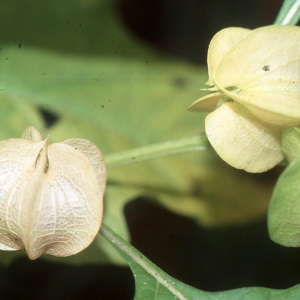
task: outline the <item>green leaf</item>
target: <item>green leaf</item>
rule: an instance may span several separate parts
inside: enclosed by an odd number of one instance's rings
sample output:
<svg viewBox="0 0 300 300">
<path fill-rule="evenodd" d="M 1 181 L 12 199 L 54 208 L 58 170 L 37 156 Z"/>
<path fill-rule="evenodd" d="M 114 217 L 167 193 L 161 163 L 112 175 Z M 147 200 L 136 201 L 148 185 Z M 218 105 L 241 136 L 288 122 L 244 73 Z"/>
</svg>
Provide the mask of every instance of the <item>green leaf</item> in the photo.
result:
<svg viewBox="0 0 300 300">
<path fill-rule="evenodd" d="M 120 18 L 117 1 L 113 0 L 93 0 L 89 1 L 79 0 L 75 2 L 71 0 L 59 1 L 61 0 L 54 0 L 47 2 L 35 1 L 31 1 L 25 4 L 23 0 L 2 0 L 0 3 L 0 27 L 6 29 L 2 31 L 0 38 L 1 51 L 9 44 L 13 44 L 18 51 L 21 52 L 28 47 L 34 47 L 72 54 L 91 55 L 100 55 L 112 58 L 123 58 L 128 59 L 132 57 L 145 61 L 150 60 L 157 56 L 157 52 L 146 44 L 142 42 L 127 30 Z M 14 19 L 14 26 L 10 25 Z"/>
<path fill-rule="evenodd" d="M 282 245 L 292 247 L 300 247 L 300 217 L 299 219 L 300 208 L 300 157 L 291 162 L 281 175 L 274 189 L 268 212 L 268 227 L 270 236 L 272 240 Z"/>
<path fill-rule="evenodd" d="M 283 25 L 295 25 L 298 23 L 300 16 L 300 1 L 298 0 L 285 0 L 282 6 L 274 23 L 274 24 Z"/>
<path fill-rule="evenodd" d="M 115 233 L 108 227 L 103 225 L 101 229 L 101 233 L 105 240 L 112 245 L 129 265 L 133 273 L 136 285 L 135 300 L 146 299 L 152 300 L 157 299 L 162 299 L 166 300 L 171 299 L 178 299 L 185 300 L 189 299 L 210 300 L 218 299 L 231 300 L 289 300 L 299 299 L 300 295 L 300 285 L 291 288 L 286 290 L 275 290 L 264 288 L 254 287 L 237 289 L 223 292 L 207 292 L 199 290 L 183 283 L 170 276 L 154 264 L 141 253 Z"/>
<path fill-rule="evenodd" d="M 0 53 L 0 66 L 3 73 L 0 82 L 4 89 L 3 93 L 13 101 L 25 98 L 29 102 L 58 113 L 60 120 L 50 131 L 50 141 L 59 141 L 73 137 L 86 138 L 95 143 L 105 155 L 151 144 L 195 135 L 204 130 L 204 122 L 205 114 L 185 112 L 191 101 L 202 95 L 199 88 L 206 79 L 206 70 L 187 64 L 171 61 L 157 61 L 121 60 L 102 58 L 88 59 L 80 57 L 70 57 L 33 50 L 7 49 Z M 126 202 L 141 195 L 157 199 L 174 211 L 194 218 L 204 225 L 213 225 L 234 224 L 238 222 L 247 222 L 265 214 L 272 188 L 272 182 L 259 182 L 252 176 L 228 167 L 213 153 L 194 152 L 154 159 L 150 162 L 137 162 L 133 160 L 134 164 L 115 169 L 110 169 L 108 181 L 111 192 L 114 188 L 119 196 L 124 198 L 119 202 L 107 194 L 106 214 L 114 215 L 119 211 L 119 221 L 112 227 L 115 231 L 124 228 L 124 237 L 128 236 L 121 212 Z"/>
<path fill-rule="evenodd" d="M 1 122 L 0 133 L 0 140 L 11 138 L 16 138 L 21 137 L 22 132 L 27 126 L 31 125 L 39 128 L 44 131 L 44 123 L 40 114 L 36 108 L 31 104 L 23 102 L 16 101 L 12 101 L 7 98 L 4 93 L 0 93 L 0 118 Z"/>
<path fill-rule="evenodd" d="M 299 157 L 300 157 L 300 129 L 296 127 L 288 127 L 283 131 L 282 136 L 282 150 L 287 158 L 288 162 L 290 162 L 294 160 Z"/>
<path fill-rule="evenodd" d="M 13 48 L 6 48 L 1 50 L 0 62 L 1 70 L 4 75 L 0 81 L 4 93 L 17 101 L 21 96 L 31 102 L 58 113 L 79 118 L 115 131 L 118 134 L 129 137 L 133 140 L 141 140 L 146 141 L 157 133 L 157 117 L 163 114 L 171 118 L 164 118 L 161 128 L 163 134 L 167 133 L 170 138 L 180 135 L 185 136 L 191 132 L 196 133 L 204 127 L 199 120 L 204 119 L 200 115 L 192 117 L 185 109 L 189 105 L 190 100 L 199 97 L 199 83 L 206 80 L 206 72 L 194 66 L 179 63 L 157 61 L 121 60 L 104 58 L 92 59 L 87 59 L 80 57 L 69 57 L 33 50 L 25 50 L 19 51 Z M 180 114 L 185 114 L 184 124 L 176 119 L 180 108 Z M 187 125 L 198 124 L 197 128 L 190 127 L 187 133 Z M 142 130 L 136 130 L 140 128 L 147 128 L 147 138 Z"/>
<path fill-rule="evenodd" d="M 205 114 L 185 112 L 191 101 L 202 95 L 199 90 L 200 82 L 206 81 L 206 70 L 183 63 L 166 61 L 141 62 L 137 60 L 117 60 L 100 58 L 90 59 L 79 57 L 70 57 L 34 50 L 23 50 L 5 48 L 0 51 L 0 66 L 4 75 L 0 78 L 0 84 L 3 88 L 3 95 L 18 105 L 25 102 L 40 106 L 58 114 L 60 119 L 49 132 L 51 143 L 75 137 L 87 139 L 95 143 L 105 155 L 159 142 L 178 139 L 195 135 L 204 130 L 204 122 Z M 105 217 L 108 224 L 124 238 L 128 240 L 128 233 L 123 214 L 124 205 L 129 201 L 141 195 L 159 201 L 173 211 L 197 219 L 199 223 L 212 226 L 248 222 L 265 214 L 272 189 L 272 181 L 258 181 L 255 177 L 227 166 L 213 153 L 191 152 L 140 162 L 133 160 L 133 164 L 118 168 L 108 170 L 108 187 L 105 198 Z"/>
</svg>

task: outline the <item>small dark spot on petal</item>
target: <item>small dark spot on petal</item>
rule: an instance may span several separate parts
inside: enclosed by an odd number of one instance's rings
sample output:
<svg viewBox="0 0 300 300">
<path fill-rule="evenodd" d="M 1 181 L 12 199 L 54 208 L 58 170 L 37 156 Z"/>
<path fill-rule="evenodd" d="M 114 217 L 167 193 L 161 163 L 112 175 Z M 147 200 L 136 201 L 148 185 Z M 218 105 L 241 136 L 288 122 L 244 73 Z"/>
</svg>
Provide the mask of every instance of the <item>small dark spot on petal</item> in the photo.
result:
<svg viewBox="0 0 300 300">
<path fill-rule="evenodd" d="M 270 65 L 266 65 L 261 69 L 265 71 L 270 71 Z"/>
</svg>

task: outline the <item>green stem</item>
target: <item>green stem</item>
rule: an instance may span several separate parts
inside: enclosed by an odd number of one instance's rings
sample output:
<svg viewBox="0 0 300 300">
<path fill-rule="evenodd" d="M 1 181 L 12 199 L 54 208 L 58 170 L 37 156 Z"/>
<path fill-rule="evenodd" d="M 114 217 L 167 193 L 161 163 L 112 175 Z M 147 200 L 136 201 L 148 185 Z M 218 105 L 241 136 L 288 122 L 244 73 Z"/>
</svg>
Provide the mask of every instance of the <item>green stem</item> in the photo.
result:
<svg viewBox="0 0 300 300">
<path fill-rule="evenodd" d="M 201 134 L 177 140 L 164 142 L 150 145 L 142 147 L 135 148 L 112 154 L 106 156 L 105 161 L 108 168 L 112 168 L 121 166 L 154 158 L 158 157 L 186 152 L 191 151 L 202 151 L 208 149 L 208 142 L 205 133 L 201 133 Z"/>
<path fill-rule="evenodd" d="M 281 25 L 295 25 L 298 23 L 300 16 L 300 0 L 285 0 L 282 6 L 274 23 L 274 24 Z"/>
</svg>

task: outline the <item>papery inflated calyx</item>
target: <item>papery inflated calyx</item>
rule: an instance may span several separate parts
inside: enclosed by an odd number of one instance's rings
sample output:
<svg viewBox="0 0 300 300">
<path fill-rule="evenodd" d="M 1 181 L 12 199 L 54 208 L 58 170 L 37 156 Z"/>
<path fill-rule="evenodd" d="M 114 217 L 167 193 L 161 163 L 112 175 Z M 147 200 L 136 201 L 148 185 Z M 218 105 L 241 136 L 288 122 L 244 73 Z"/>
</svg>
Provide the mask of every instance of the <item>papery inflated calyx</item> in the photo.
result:
<svg viewBox="0 0 300 300">
<path fill-rule="evenodd" d="M 207 83 L 211 87 L 206 90 L 213 92 L 194 102 L 188 109 L 215 111 L 206 118 L 206 132 L 209 140 L 213 147 L 222 159 L 234 167 L 251 172 L 263 172 L 269 170 L 285 158 L 281 148 L 281 135 L 284 129 L 290 126 L 300 126 L 300 28 L 296 26 L 279 26 L 273 25 L 252 30 L 240 28 L 231 28 L 223 29 L 214 36 L 210 44 L 208 52 L 208 59 L 209 79 Z"/>
<path fill-rule="evenodd" d="M 31 127 L 23 135 L 24 139 L 11 139 L 0 142 L 0 250 L 16 250 L 25 248 L 30 258 L 34 259 L 44 254 L 49 254 L 57 256 L 67 256 L 78 253 L 87 247 L 93 240 L 100 228 L 103 212 L 103 196 L 106 179 L 106 172 L 103 157 L 98 148 L 89 141 L 78 139 L 72 145 L 72 139 L 67 143 L 60 143 L 48 144 L 48 140 L 39 141 L 39 134 L 37 130 Z M 76 143 L 86 145 L 85 154 L 76 148 Z M 93 155 L 93 166 L 87 156 L 90 148 Z"/>
<path fill-rule="evenodd" d="M 208 55 L 209 77 L 207 84 L 214 85 L 216 90 L 218 90 L 232 99 L 247 107 L 254 115 L 272 124 L 283 126 L 292 126 L 299 123 L 300 117 L 300 75 L 299 71 L 300 63 L 300 54 L 298 50 L 300 47 L 300 28 L 296 26 L 277 26 L 273 25 L 252 30 L 240 28 L 230 28 L 222 30 L 214 36 L 210 44 Z M 202 97 L 190 107 L 196 109 L 200 109 Z"/>
</svg>

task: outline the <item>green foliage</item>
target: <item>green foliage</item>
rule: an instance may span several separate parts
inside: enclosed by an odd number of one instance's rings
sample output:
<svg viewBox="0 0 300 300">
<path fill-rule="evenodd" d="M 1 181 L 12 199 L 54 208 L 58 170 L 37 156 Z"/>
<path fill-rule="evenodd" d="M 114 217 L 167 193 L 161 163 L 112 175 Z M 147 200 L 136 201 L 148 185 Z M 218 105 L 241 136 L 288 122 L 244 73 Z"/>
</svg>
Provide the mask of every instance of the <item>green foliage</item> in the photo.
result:
<svg viewBox="0 0 300 300">
<path fill-rule="evenodd" d="M 295 25 L 298 23 L 300 16 L 300 4 L 299 0 L 284 0 L 284 2 L 276 19 L 274 23 L 274 24 L 289 25 Z"/>
<path fill-rule="evenodd" d="M 276 242 L 282 245 L 292 247 L 300 247 L 300 221 L 299 217 L 300 201 L 300 190 L 299 186 L 300 174 L 300 158 L 297 158 L 287 167 L 281 175 L 274 189 L 268 212 L 268 225 L 270 237 Z"/>
<path fill-rule="evenodd" d="M 63 1 L 57 0 L 53 0 L 48 2 L 40 1 L 35 1 L 25 2 L 21 0 L 2 0 L 0 4 L 0 27 L 5 29 L 1 32 L 0 40 L 1 48 L 4 49 L 7 45 L 12 44 L 16 47 L 21 46 L 20 51 L 29 46 L 72 54 L 89 55 L 108 57 L 115 59 L 119 58 L 124 59 L 133 58 L 144 61 L 157 57 L 157 53 L 152 49 L 141 43 L 131 35 L 129 35 L 122 23 L 116 9 L 115 1 L 107 0 L 76 0 L 78 1 L 68 0 Z"/>
<path fill-rule="evenodd" d="M 300 157 L 300 129 L 296 127 L 289 127 L 283 131 L 282 136 L 282 150 L 284 153 L 288 162 L 290 162 L 296 159 L 296 158 Z"/>
<path fill-rule="evenodd" d="M 27 125 L 33 125 L 50 136 L 51 142 L 77 137 L 91 140 L 107 155 L 133 148 L 194 135 L 204 130 L 204 115 L 184 112 L 190 103 L 203 95 L 199 90 L 208 77 L 205 69 L 177 61 L 165 59 L 149 48 L 141 44 L 122 28 L 113 9 L 113 0 L 99 0 L 98 13 L 90 16 L 96 1 L 91 1 L 86 5 L 81 1 L 52 1 L 47 3 L 14 1 L 5 0 L 1 3 L 0 22 L 1 28 L 9 28 L 1 34 L 0 66 L 1 70 L 0 85 L 0 139 L 18 137 Z M 216 293 L 209 293 L 197 290 L 167 275 L 128 243 L 129 235 L 123 211 L 126 204 L 136 197 L 145 196 L 161 203 L 179 214 L 191 217 L 206 226 L 221 226 L 246 222 L 259 218 L 265 214 L 274 183 L 228 167 L 212 151 L 208 153 L 196 152 L 155 159 L 150 162 L 136 162 L 133 156 L 133 164 L 115 169 L 108 167 L 108 185 L 106 190 L 104 223 L 120 236 L 107 229 L 105 239 L 98 237 L 90 247 L 78 255 L 60 260 L 65 263 L 79 263 L 102 262 L 124 263 L 122 256 L 131 267 L 136 279 L 136 299 L 173 299 L 177 297 L 183 299 L 300 299 L 299 286 L 281 291 L 255 287 Z M 295 208 L 298 204 L 298 158 L 284 172 L 275 189 L 269 213 L 269 226 L 271 238 L 282 244 L 298 245 L 299 227 Z M 299 156 L 295 146 L 299 128 L 284 132 L 283 145 L 286 153 L 292 149 L 289 159 L 293 160 Z M 59 115 L 59 121 L 48 130 L 42 120 L 39 106 Z M 1 251 L 0 263 L 8 263 L 18 255 L 24 255 L 23 251 L 7 252 Z M 86 10 L 76 22 L 78 14 L 84 5 Z M 25 17 L 37 21 L 28 24 Z M 76 54 L 68 55 L 58 54 L 57 51 Z M 86 58 L 85 54 L 94 54 L 93 58 Z M 290 4 L 297 1 L 285 1 L 285 5 Z M 13 18 L 15 26 L 9 26 Z M 284 10 L 281 17 L 290 10 Z M 32 46 L 49 49 L 42 50 Z M 53 261 L 58 258 L 47 257 Z M 45 24 L 52 24 L 51 28 Z"/>
<path fill-rule="evenodd" d="M 286 157 L 289 164 L 280 177 L 275 186 L 268 212 L 268 226 L 271 239 L 282 245 L 292 247 L 300 247 L 300 222 L 299 218 L 300 200 L 300 190 L 299 186 L 300 172 L 300 129 L 296 127 L 289 127 L 283 131 L 282 138 L 282 149 Z"/>
<path fill-rule="evenodd" d="M 186 64 L 165 61 L 141 62 L 133 60 L 87 59 L 80 57 L 68 57 L 32 50 L 8 48 L 1 51 L 0 66 L 5 75 L 1 79 L 1 83 L 4 88 L 2 95 L 17 103 L 29 103 L 40 106 L 56 113 L 60 116 L 59 122 L 49 131 L 51 142 L 76 137 L 86 138 L 98 145 L 105 155 L 136 147 L 197 134 L 204 129 L 204 114 L 195 114 L 184 111 L 191 99 L 195 99 L 200 94 L 198 80 L 205 81 L 204 70 Z M 193 152 L 156 159 L 148 162 L 136 162 L 130 165 L 114 169 L 108 169 L 108 187 L 106 191 L 105 212 L 105 222 L 121 235 L 128 240 L 128 234 L 123 212 L 124 204 L 138 196 L 146 196 L 159 201 L 177 213 L 193 217 L 202 224 L 210 225 L 231 224 L 248 221 L 262 215 L 266 210 L 273 183 L 267 182 L 263 185 L 252 176 L 230 168 L 211 153 Z"/>
<path fill-rule="evenodd" d="M 6 97 L 1 94 L 0 109 L 0 120 L 1 118 L 0 136 L 1 140 L 14 137 L 19 137 L 23 129 L 30 124 L 39 128 L 44 129 L 44 124 L 42 119 L 40 115 L 34 106 L 28 103 L 24 102 L 20 102 L 12 101 Z"/>
<path fill-rule="evenodd" d="M 289 300 L 298 299 L 300 296 L 300 285 L 286 290 L 275 290 L 257 287 L 245 288 L 222 292 L 205 292 L 194 288 L 183 283 L 168 275 L 150 261 L 142 254 L 110 229 L 105 226 L 102 226 L 101 233 L 106 240 L 118 251 L 123 258 L 131 267 L 135 280 L 136 285 L 135 300 L 146 299 L 162 299 L 166 300 L 171 299 L 178 299 L 185 300 L 190 299 L 213 300 L 221 299 L 228 300 Z"/>
</svg>

